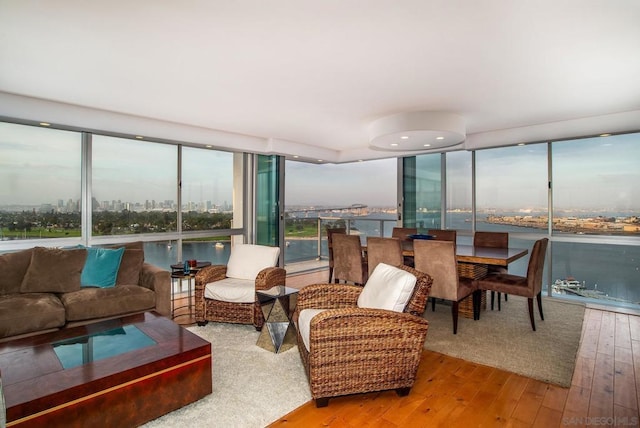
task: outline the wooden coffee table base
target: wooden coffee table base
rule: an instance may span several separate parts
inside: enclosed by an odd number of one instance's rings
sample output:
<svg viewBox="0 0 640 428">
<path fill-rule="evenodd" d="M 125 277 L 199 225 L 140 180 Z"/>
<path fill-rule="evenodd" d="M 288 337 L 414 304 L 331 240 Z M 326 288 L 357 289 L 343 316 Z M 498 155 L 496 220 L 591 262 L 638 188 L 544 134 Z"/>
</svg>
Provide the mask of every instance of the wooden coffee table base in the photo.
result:
<svg viewBox="0 0 640 428">
<path fill-rule="evenodd" d="M 198 400 L 212 392 L 211 348 L 210 343 L 153 312 L 27 338 L 0 345 L 0 366 L 7 409 L 7 427 L 37 427 L 111 426 L 116 427 L 137 426 Z M 132 323 L 158 343 L 155 345 L 69 369 L 63 370 L 49 343 L 63 339 L 89 334 L 97 329 Z"/>
</svg>

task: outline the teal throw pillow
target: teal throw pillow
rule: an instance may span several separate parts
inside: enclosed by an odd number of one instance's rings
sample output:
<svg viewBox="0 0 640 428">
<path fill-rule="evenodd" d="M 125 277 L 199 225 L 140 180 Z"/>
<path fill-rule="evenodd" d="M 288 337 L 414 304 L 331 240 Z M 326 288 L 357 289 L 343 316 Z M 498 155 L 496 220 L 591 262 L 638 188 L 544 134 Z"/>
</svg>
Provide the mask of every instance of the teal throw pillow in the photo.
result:
<svg viewBox="0 0 640 428">
<path fill-rule="evenodd" d="M 112 249 L 93 247 L 88 247 L 86 261 L 81 276 L 81 286 L 84 287 L 90 286 L 104 288 L 114 287 L 115 285 L 121 261 L 125 248 Z"/>
</svg>

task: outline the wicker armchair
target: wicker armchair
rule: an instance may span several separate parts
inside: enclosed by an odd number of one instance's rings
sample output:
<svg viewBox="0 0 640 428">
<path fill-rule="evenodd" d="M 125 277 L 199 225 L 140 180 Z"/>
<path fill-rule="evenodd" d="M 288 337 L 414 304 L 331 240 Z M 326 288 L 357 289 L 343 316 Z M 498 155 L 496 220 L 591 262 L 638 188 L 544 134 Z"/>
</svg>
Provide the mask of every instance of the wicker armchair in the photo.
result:
<svg viewBox="0 0 640 428">
<path fill-rule="evenodd" d="M 360 286 L 344 284 L 317 284 L 304 287 L 299 293 L 294 319 L 298 320 L 301 310 L 322 308 L 327 309 L 313 317 L 308 325 L 308 351 L 298 328 L 298 347 L 308 378 L 312 396 L 316 401 L 316 407 L 328 406 L 329 398 L 350 394 L 395 389 L 399 396 L 407 395 L 414 383 L 428 328 L 428 321 L 422 318 L 432 281 L 429 275 L 401 265 L 400 268 L 416 276 L 415 285 L 403 312 L 358 307 L 358 298 L 364 289 Z"/>
<path fill-rule="evenodd" d="M 202 269 L 195 275 L 195 317 L 198 325 L 205 325 L 208 321 L 247 324 L 251 324 L 260 331 L 264 323 L 264 318 L 260 304 L 255 294 L 255 290 L 265 290 L 277 285 L 286 285 L 286 270 L 276 266 L 264 267 L 270 264 L 276 265 L 278 250 L 272 264 L 259 259 L 253 269 L 257 274 L 251 272 L 251 267 L 244 266 L 245 275 L 239 275 L 227 276 L 229 266 L 233 263 L 241 263 L 250 264 L 252 256 L 247 257 L 248 252 L 261 252 L 260 245 L 237 245 L 232 252 L 228 265 L 213 265 Z M 243 285 L 242 282 L 249 283 L 253 288 L 252 298 L 245 302 L 229 301 L 207 297 L 205 291 L 208 285 L 228 280 L 232 289 Z M 246 279 L 252 277 L 255 279 Z M 242 250 L 238 250 L 241 246 Z"/>
</svg>

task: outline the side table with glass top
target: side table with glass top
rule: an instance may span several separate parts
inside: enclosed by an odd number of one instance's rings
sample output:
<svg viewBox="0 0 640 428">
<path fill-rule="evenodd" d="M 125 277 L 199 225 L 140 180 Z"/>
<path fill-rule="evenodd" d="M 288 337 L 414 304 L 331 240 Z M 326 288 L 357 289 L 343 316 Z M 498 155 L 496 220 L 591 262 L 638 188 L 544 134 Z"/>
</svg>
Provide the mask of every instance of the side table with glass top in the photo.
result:
<svg viewBox="0 0 640 428">
<path fill-rule="evenodd" d="M 189 266 L 189 270 L 186 270 L 184 262 L 176 264 L 170 266 L 172 270 L 171 275 L 171 294 L 171 313 L 172 319 L 174 319 L 185 316 L 189 316 L 190 322 L 193 317 L 194 313 L 193 291 L 195 287 L 195 276 L 200 269 L 211 265 L 211 262 L 205 261 L 197 261 L 194 266 Z M 182 293 L 182 282 L 187 281 L 187 303 L 176 307 L 175 301 L 177 293 L 176 288 L 178 285 L 180 294 Z M 176 310 L 184 309 L 187 308 L 189 311 L 176 315 Z"/>
<path fill-rule="evenodd" d="M 292 316 L 294 311 L 297 298 L 298 289 L 284 286 L 285 285 L 279 285 L 266 290 L 261 290 L 255 291 L 259 300 L 265 320 L 265 322 L 256 344 L 264 349 L 276 353 L 290 349 L 297 344 L 296 333 L 296 328 L 292 320 Z"/>
</svg>

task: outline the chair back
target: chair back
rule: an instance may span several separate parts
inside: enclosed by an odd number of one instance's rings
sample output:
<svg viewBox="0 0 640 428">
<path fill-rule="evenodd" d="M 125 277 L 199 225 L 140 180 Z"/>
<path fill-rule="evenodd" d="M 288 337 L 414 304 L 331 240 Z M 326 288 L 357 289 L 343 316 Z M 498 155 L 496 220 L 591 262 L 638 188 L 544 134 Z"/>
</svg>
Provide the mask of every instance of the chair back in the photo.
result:
<svg viewBox="0 0 640 428">
<path fill-rule="evenodd" d="M 509 236 L 508 232 L 495 232 L 475 231 L 473 239 L 473 246 L 478 247 L 503 248 L 508 248 L 509 240 Z"/>
<path fill-rule="evenodd" d="M 356 235 L 338 234 L 334 234 L 333 239 L 334 263 L 334 276 L 336 280 L 343 280 L 348 282 L 352 282 L 356 284 L 365 284 L 368 274 L 365 262 L 362 255 L 362 247 L 360 237 Z"/>
<path fill-rule="evenodd" d="M 414 255 L 415 269 L 426 273 L 432 277 L 433 281 L 430 293 L 430 297 L 454 301 L 458 301 L 458 293 L 459 283 L 455 250 L 455 244 L 451 241 L 429 240 L 414 240 Z"/>
<path fill-rule="evenodd" d="M 328 253 L 329 263 L 329 267 L 334 268 L 333 240 L 333 234 L 346 234 L 346 228 L 326 228 L 327 238 Z"/>
<path fill-rule="evenodd" d="M 433 240 L 446 241 L 452 241 L 455 245 L 457 238 L 457 230 L 431 229 L 428 229 L 428 234 L 433 236 Z"/>
<path fill-rule="evenodd" d="M 397 266 L 403 264 L 402 245 L 400 239 L 394 238 L 371 237 L 367 237 L 367 255 L 368 275 L 370 276 L 375 268 L 380 263 L 385 263 L 392 266 Z"/>
<path fill-rule="evenodd" d="M 396 266 L 416 276 L 416 282 L 413 293 L 406 305 L 404 312 L 421 317 L 424 313 L 432 285 L 433 280 L 432 280 L 431 276 L 424 272 L 419 271 L 411 267 L 404 265 Z"/>
<path fill-rule="evenodd" d="M 409 235 L 413 235 L 418 233 L 417 228 L 409 227 L 394 227 L 392 230 L 392 238 L 397 238 L 401 240 L 402 241 L 406 241 L 410 240 Z"/>
<path fill-rule="evenodd" d="M 533 290 L 533 296 L 537 295 L 541 291 L 542 285 L 542 279 L 546 255 L 546 251 L 548 244 L 548 238 L 543 238 L 536 241 L 533 246 L 527 269 L 527 284 L 529 289 Z"/>
</svg>

